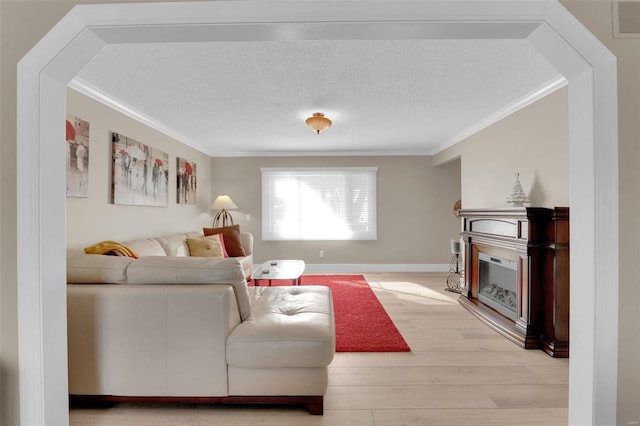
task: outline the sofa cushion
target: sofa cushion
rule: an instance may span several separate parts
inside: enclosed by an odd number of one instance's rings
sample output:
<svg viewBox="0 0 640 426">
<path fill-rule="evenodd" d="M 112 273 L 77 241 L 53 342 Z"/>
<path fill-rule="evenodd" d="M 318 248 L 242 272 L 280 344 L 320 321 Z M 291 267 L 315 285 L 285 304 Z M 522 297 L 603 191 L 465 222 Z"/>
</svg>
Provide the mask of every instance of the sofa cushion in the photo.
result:
<svg viewBox="0 0 640 426">
<path fill-rule="evenodd" d="M 329 288 L 324 286 L 280 286 L 276 287 L 250 287 L 252 316 L 238 325 L 227 339 L 227 361 L 229 366 L 257 368 L 291 367 L 325 367 L 332 361 L 335 351 L 335 329 L 332 296 Z"/>
<path fill-rule="evenodd" d="M 191 232 L 169 235 L 156 238 L 162 247 L 167 256 L 189 256 L 189 248 L 186 242 L 187 238 L 200 238 L 204 235 L 201 232 Z"/>
<path fill-rule="evenodd" d="M 248 290 L 241 264 L 237 259 L 230 258 L 176 257 L 165 256 L 161 257 L 152 257 L 142 257 L 129 265 L 127 272 L 127 284 L 221 284 L 232 285 L 237 299 L 239 312 L 243 320 L 249 317 L 251 313 L 251 308 Z"/>
<path fill-rule="evenodd" d="M 167 255 L 165 251 L 159 241 L 155 238 L 147 238 L 149 239 L 131 240 L 122 243 L 128 247 L 141 257 L 148 256 L 165 256 Z"/>
<path fill-rule="evenodd" d="M 126 269 L 135 259 L 130 257 L 84 254 L 74 254 L 67 257 L 67 283 L 75 284 L 88 283 L 94 283 L 98 284 L 105 283 L 125 283 L 127 280 Z"/>
<path fill-rule="evenodd" d="M 220 234 L 199 238 L 187 238 L 186 242 L 189 248 L 189 255 L 195 257 L 224 257 L 225 253 Z"/>
<path fill-rule="evenodd" d="M 244 248 L 241 233 L 238 225 L 218 228 L 203 228 L 204 235 L 207 236 L 217 234 L 223 234 L 224 242 L 228 255 L 231 257 L 239 257 L 246 256 L 247 254 Z"/>
</svg>

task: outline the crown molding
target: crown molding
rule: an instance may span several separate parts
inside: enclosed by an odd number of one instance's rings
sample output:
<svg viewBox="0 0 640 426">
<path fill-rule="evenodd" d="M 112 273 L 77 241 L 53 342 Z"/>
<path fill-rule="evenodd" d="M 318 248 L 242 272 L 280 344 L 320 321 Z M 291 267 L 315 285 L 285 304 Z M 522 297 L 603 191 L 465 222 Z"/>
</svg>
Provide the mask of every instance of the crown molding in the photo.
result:
<svg viewBox="0 0 640 426">
<path fill-rule="evenodd" d="M 210 155 L 201 144 L 170 127 L 154 119 L 142 112 L 117 99 L 91 84 L 75 76 L 66 86 L 101 103 L 108 107 L 125 115 L 147 126 L 172 138 L 193 148 Z"/>
<path fill-rule="evenodd" d="M 275 151 L 253 152 L 237 152 L 233 151 L 219 152 L 214 152 L 210 154 L 213 157 L 221 158 L 224 157 L 323 157 L 330 157 L 337 156 L 344 157 L 357 156 L 364 157 L 387 156 L 432 156 L 431 150 L 377 150 L 355 151 L 345 151 L 333 150 L 331 151 Z"/>
<path fill-rule="evenodd" d="M 437 146 L 429 155 L 434 155 L 456 144 L 518 111 L 530 105 L 561 88 L 568 84 L 567 79 L 559 74 L 557 77 L 547 82 L 538 88 L 528 93 L 522 97 L 504 107 L 468 128 L 460 132 L 448 140 Z"/>
<path fill-rule="evenodd" d="M 212 157 L 288 157 L 311 156 L 432 156 L 486 128 L 495 123 L 563 87 L 567 84 L 567 80 L 560 75 L 510 104 L 492 114 L 439 145 L 431 149 L 417 150 L 374 150 L 352 151 L 314 151 L 304 152 L 296 151 L 232 152 L 228 151 L 222 152 L 213 151 L 169 126 L 156 120 L 96 87 L 82 79 L 76 77 L 68 83 L 69 87 L 149 127 L 181 142 Z"/>
<path fill-rule="evenodd" d="M 268 151 L 258 152 L 236 151 L 227 151 L 219 152 L 208 149 L 193 139 L 158 121 L 78 77 L 74 77 L 67 85 L 70 88 L 149 127 L 212 157 L 289 157 L 312 156 L 428 156 L 433 154 L 432 150 L 374 150 L 352 151 L 310 151 L 306 152 L 296 151 Z"/>
</svg>

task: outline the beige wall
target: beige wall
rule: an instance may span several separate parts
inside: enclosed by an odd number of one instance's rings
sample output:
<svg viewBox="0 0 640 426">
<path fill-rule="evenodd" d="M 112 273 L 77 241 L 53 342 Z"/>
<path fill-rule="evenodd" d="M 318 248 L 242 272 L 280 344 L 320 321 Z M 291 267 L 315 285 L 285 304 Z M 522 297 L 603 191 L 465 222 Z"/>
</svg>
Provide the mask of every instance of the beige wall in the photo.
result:
<svg viewBox="0 0 640 426">
<path fill-rule="evenodd" d="M 455 158 L 461 158 L 461 191 L 463 208 L 489 208 L 510 206 L 506 201 L 512 191 L 516 173 L 520 173 L 519 179 L 533 206 L 550 207 L 569 205 L 569 146 L 568 113 L 568 88 L 564 87 L 457 144 L 437 154 L 434 158 L 434 163 L 439 164 Z"/>
<path fill-rule="evenodd" d="M 618 57 L 620 148 L 620 314 L 618 401 L 618 425 L 626 426 L 628 421 L 640 419 L 640 372 L 637 361 L 640 357 L 640 289 L 636 275 L 636 266 L 640 253 L 640 192 L 637 185 L 640 180 L 640 72 L 640 39 L 612 39 L 611 0 L 585 1 L 573 1 L 561 0 L 563 4 Z M 14 425 L 18 423 L 18 414 L 16 278 L 16 143 L 16 62 L 74 5 L 93 1 L 19 1 L 1 0 L 0 5 L 1 72 L 0 156 L 0 271 L 0 425 Z M 216 194 L 226 188 L 216 184 L 212 189 Z M 130 1 L 98 0 L 94 3 L 113 3 Z M 507 196 L 511 188 L 507 184 Z"/>
<path fill-rule="evenodd" d="M 452 212 L 453 205 L 459 198 L 460 178 L 458 162 L 439 167 L 431 167 L 431 157 L 275 157 L 253 158 L 214 158 L 213 163 L 213 187 L 215 194 L 228 194 L 240 208 L 232 213 L 235 221 L 255 235 L 255 263 L 274 258 L 301 258 L 310 264 L 448 264 L 450 260 L 449 240 L 459 234 L 459 223 Z M 261 167 L 316 167 L 321 166 L 331 167 L 344 166 L 378 166 L 377 185 L 377 199 L 378 239 L 374 241 L 341 242 L 337 241 L 309 242 L 278 242 L 261 240 Z M 326 253 L 324 258 L 318 257 L 321 249 Z M 246 221 L 246 214 L 251 214 L 251 221 Z"/>
<path fill-rule="evenodd" d="M 459 224 L 450 207 L 460 198 L 460 170 L 458 161 L 434 168 L 429 157 L 323 157 L 211 158 L 131 119 L 69 88 L 67 94 L 67 112 L 90 122 L 91 137 L 88 198 L 67 198 L 67 245 L 82 246 L 104 239 L 119 240 L 198 229 L 211 224 L 209 206 L 215 195 L 227 193 L 241 208 L 233 214 L 236 222 L 255 235 L 256 262 L 270 258 L 301 258 L 309 263 L 370 264 L 445 264 L 449 262 L 448 241 L 458 233 Z M 378 166 L 378 239 L 374 241 L 340 242 L 335 241 L 313 242 L 269 242 L 261 240 L 261 167 L 317 167 L 322 166 Z M 109 202 L 110 190 L 111 150 L 110 131 L 115 131 L 169 153 L 171 166 L 169 208 L 115 205 Z M 175 156 L 187 158 L 197 163 L 199 204 L 194 206 L 176 204 Z M 325 258 L 319 258 L 319 249 L 325 250 Z M 251 214 L 251 221 L 246 220 L 246 214 Z"/>
<path fill-rule="evenodd" d="M 89 198 L 67 197 L 67 245 L 72 246 L 85 246 L 106 239 L 119 240 L 172 233 L 198 229 L 210 222 L 209 206 L 212 202 L 211 193 L 211 161 L 210 157 L 111 109 L 73 90 L 67 89 L 67 112 L 89 122 L 90 132 Z M 111 131 L 119 133 L 163 151 L 169 155 L 170 172 L 169 177 L 169 200 L 168 207 L 135 206 L 115 205 L 110 202 L 111 150 Z M 198 205 L 177 205 L 176 200 L 176 156 L 195 162 L 198 181 Z"/>
<path fill-rule="evenodd" d="M 640 288 L 637 267 L 640 256 L 640 102 L 640 38 L 613 39 L 612 6 L 611 1 L 605 1 L 561 0 L 562 4 L 588 28 L 617 58 L 618 74 L 619 148 L 619 253 L 620 257 L 619 298 L 619 326 L 618 425 L 625 426 L 631 421 L 640 421 L 640 308 Z"/>
</svg>

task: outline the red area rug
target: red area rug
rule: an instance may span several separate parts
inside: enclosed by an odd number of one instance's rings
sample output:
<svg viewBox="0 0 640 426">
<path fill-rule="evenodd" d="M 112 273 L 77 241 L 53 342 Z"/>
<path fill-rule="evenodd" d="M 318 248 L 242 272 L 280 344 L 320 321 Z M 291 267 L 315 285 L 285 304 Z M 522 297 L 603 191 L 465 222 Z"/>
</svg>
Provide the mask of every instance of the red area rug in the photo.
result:
<svg viewBox="0 0 640 426">
<path fill-rule="evenodd" d="M 334 301 L 336 332 L 336 352 L 410 352 L 409 347 L 370 287 L 362 275 L 302 275 L 301 285 L 323 285 L 331 288 Z M 290 282 L 279 282 L 274 280 L 273 285 L 290 285 Z"/>
</svg>

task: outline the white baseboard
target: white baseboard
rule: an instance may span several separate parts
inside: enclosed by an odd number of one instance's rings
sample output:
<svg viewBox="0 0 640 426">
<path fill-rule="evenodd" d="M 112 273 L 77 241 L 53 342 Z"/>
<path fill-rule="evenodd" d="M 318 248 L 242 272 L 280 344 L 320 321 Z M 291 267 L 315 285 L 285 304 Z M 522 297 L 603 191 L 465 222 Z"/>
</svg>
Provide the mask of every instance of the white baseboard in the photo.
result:
<svg viewBox="0 0 640 426">
<path fill-rule="evenodd" d="M 305 269 L 305 273 L 355 273 L 378 272 L 448 272 L 450 264 L 306 264 Z"/>
</svg>

